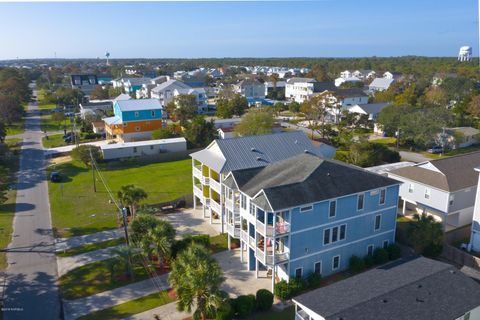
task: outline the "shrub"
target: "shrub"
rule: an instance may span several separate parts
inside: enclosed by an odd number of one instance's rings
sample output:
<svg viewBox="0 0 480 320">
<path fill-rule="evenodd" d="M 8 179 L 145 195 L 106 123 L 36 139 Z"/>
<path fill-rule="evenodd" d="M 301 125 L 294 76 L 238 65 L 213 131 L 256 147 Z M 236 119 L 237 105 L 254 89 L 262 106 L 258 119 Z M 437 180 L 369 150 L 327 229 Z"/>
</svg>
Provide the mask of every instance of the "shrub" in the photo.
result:
<svg viewBox="0 0 480 320">
<path fill-rule="evenodd" d="M 434 258 L 434 257 L 438 257 L 441 253 L 443 249 L 443 246 L 441 245 L 429 244 L 424 249 L 422 253 L 424 256 Z"/>
<path fill-rule="evenodd" d="M 266 311 L 271 309 L 273 302 L 274 295 L 268 290 L 264 289 L 261 289 L 256 292 L 256 297 L 257 309 L 262 311 Z"/>
<path fill-rule="evenodd" d="M 234 309 L 232 305 L 232 303 L 230 299 L 225 299 L 227 300 L 223 301 L 219 308 L 216 311 L 215 319 L 218 320 L 230 320 L 233 318 L 234 314 Z"/>
<path fill-rule="evenodd" d="M 296 296 L 297 295 L 303 291 L 306 287 L 306 285 L 305 281 L 301 278 L 294 278 L 290 280 L 289 285 L 290 293 L 290 297 Z"/>
<path fill-rule="evenodd" d="M 235 308 L 235 311 L 238 317 L 243 318 L 245 318 L 252 314 L 255 309 L 256 305 L 255 296 L 253 295 L 240 295 L 242 296 L 238 296 L 235 300 L 236 300 L 234 304 Z"/>
<path fill-rule="evenodd" d="M 381 264 L 386 263 L 389 259 L 389 255 L 387 251 L 385 249 L 381 248 L 378 248 L 374 250 L 373 255 L 373 260 L 375 264 Z"/>
<path fill-rule="evenodd" d="M 361 272 L 364 268 L 365 270 L 365 260 L 357 256 L 353 255 L 350 257 L 349 264 L 350 269 L 354 271 L 355 272 Z"/>
<path fill-rule="evenodd" d="M 310 273 L 306 279 L 306 286 L 310 289 L 316 288 L 320 286 L 321 282 L 321 278 L 322 278 L 320 274 L 313 272 L 311 273 Z"/>
<path fill-rule="evenodd" d="M 368 268 L 372 267 L 374 264 L 373 256 L 371 255 L 366 255 L 363 260 L 364 260 L 365 267 Z"/>
<path fill-rule="evenodd" d="M 285 280 L 281 280 L 281 281 L 275 284 L 274 288 L 274 292 L 275 296 L 276 296 L 283 301 L 284 301 L 290 298 L 289 289 L 289 285 Z"/>
<path fill-rule="evenodd" d="M 196 244 L 201 245 L 208 249 L 210 246 L 210 237 L 207 235 L 188 235 L 186 236 L 180 240 L 176 240 L 172 246 L 172 257 L 175 257 L 181 252 L 190 246 L 190 244 Z"/>
<path fill-rule="evenodd" d="M 401 257 L 401 250 L 399 246 L 395 244 L 390 244 L 387 248 L 387 250 L 389 257 L 390 260 L 395 260 Z"/>
</svg>

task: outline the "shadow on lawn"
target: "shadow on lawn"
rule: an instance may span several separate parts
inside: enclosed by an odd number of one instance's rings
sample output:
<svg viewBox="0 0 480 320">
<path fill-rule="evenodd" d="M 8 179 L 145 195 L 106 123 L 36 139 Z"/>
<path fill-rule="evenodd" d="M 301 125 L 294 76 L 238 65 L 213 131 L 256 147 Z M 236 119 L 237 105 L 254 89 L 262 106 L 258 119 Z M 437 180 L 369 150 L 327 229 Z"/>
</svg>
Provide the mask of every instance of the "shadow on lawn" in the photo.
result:
<svg viewBox="0 0 480 320">
<path fill-rule="evenodd" d="M 59 172 L 61 176 L 61 180 L 60 183 L 66 183 L 74 181 L 71 179 L 81 173 L 89 172 L 89 168 L 85 167 L 85 166 L 69 162 L 67 163 L 62 163 L 64 164 L 50 166 L 47 170 L 48 173 L 55 172 Z"/>
</svg>

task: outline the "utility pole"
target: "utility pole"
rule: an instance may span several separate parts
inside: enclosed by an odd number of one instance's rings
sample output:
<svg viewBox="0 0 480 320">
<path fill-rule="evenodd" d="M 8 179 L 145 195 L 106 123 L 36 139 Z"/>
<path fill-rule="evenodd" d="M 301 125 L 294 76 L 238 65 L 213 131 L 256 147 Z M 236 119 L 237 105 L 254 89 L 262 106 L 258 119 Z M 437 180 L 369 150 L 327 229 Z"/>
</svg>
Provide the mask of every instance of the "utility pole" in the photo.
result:
<svg viewBox="0 0 480 320">
<path fill-rule="evenodd" d="M 397 139 L 396 144 L 397 151 L 399 148 L 399 144 L 400 132 L 400 128 L 398 128 L 396 134 Z"/>
<path fill-rule="evenodd" d="M 128 247 L 130 245 L 129 241 L 128 230 L 128 225 L 127 212 L 127 208 L 123 208 L 121 211 L 121 212 L 123 219 L 123 223 L 125 235 L 126 243 Z"/>
<path fill-rule="evenodd" d="M 95 194 L 97 190 L 96 189 L 96 185 L 95 172 L 94 165 L 93 161 L 94 161 L 91 149 L 91 147 L 90 146 L 89 150 L 91 161 L 92 176 L 93 182 L 93 187 Z"/>
</svg>

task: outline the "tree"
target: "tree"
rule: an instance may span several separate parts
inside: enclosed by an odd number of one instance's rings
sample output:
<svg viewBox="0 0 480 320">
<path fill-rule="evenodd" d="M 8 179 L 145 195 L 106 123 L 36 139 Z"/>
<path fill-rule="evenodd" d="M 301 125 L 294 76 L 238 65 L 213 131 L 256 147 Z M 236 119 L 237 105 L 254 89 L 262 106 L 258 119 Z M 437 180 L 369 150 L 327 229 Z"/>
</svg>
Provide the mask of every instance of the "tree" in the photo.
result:
<svg viewBox="0 0 480 320">
<path fill-rule="evenodd" d="M 275 114 L 278 116 L 282 110 L 283 111 L 285 108 L 285 107 L 284 103 L 278 102 L 274 104 L 272 108 Z"/>
<path fill-rule="evenodd" d="M 61 123 L 61 122 L 65 120 L 65 116 L 63 112 L 56 112 L 51 115 L 51 120 L 54 121 Z"/>
<path fill-rule="evenodd" d="M 180 94 L 174 98 L 175 107 L 172 112 L 175 119 L 180 121 L 180 123 L 184 123 L 188 120 L 193 118 L 197 112 L 197 106 L 196 99 L 195 95 L 187 94 Z"/>
<path fill-rule="evenodd" d="M 393 136 L 400 126 L 403 116 L 409 112 L 411 112 L 411 108 L 407 106 L 397 106 L 391 105 L 386 107 L 381 110 L 377 119 L 378 124 L 382 127 L 383 131 L 389 136 Z"/>
<path fill-rule="evenodd" d="M 431 253 L 435 255 L 440 253 L 443 243 L 443 228 L 442 223 L 436 222 L 432 216 L 422 212 L 422 215 L 416 214 L 413 216 L 415 221 L 410 224 L 407 230 L 408 238 L 412 245 L 416 253 L 420 254 Z"/>
<path fill-rule="evenodd" d="M 319 132 L 322 138 L 330 138 L 332 126 L 326 122 L 326 120 L 328 113 L 328 109 L 332 107 L 329 101 L 330 92 L 327 91 L 315 96 L 308 100 L 302 103 L 300 110 L 305 116 L 308 123 L 308 127 L 312 132 L 312 139 L 315 131 Z"/>
<path fill-rule="evenodd" d="M 20 102 L 14 98 L 8 96 L 4 96 L 0 95 L 0 121 L 8 125 L 12 123 L 20 120 L 23 114 L 23 108 Z"/>
<path fill-rule="evenodd" d="M 99 85 L 97 85 L 92 91 L 90 95 L 90 99 L 93 99 L 104 100 L 109 98 L 109 94 L 108 89 L 103 89 L 103 87 Z"/>
<path fill-rule="evenodd" d="M 0 121 L 0 143 L 3 143 L 5 139 L 6 135 L 6 127 L 4 123 Z"/>
<path fill-rule="evenodd" d="M 128 206 L 132 215 L 133 220 L 135 218 L 136 208 L 141 201 L 146 199 L 149 195 L 141 188 L 137 187 L 133 185 L 123 185 L 117 193 L 117 195 L 121 202 L 122 206 Z"/>
<path fill-rule="evenodd" d="M 239 94 L 234 94 L 229 98 L 221 98 L 218 100 L 216 105 L 217 109 L 216 115 L 221 118 L 230 118 L 234 116 L 234 115 L 239 116 L 243 115 L 248 107 L 248 103 L 247 99 Z"/>
<path fill-rule="evenodd" d="M 292 113 L 296 114 L 297 113 L 300 111 L 300 104 L 294 101 L 292 102 L 288 105 L 288 110 Z"/>
<path fill-rule="evenodd" d="M 150 256 L 151 254 L 156 255 L 159 266 L 162 267 L 166 258 L 170 257 L 171 253 L 172 246 L 175 240 L 175 230 L 169 222 L 161 220 L 158 225 L 154 228 L 148 230 L 143 242 L 142 243 L 142 247 Z"/>
<path fill-rule="evenodd" d="M 130 278 L 133 282 L 134 280 L 134 276 L 133 265 L 132 260 L 134 256 L 138 254 L 138 250 L 135 249 L 129 246 L 118 246 L 120 247 L 112 248 L 111 251 L 116 257 L 119 260 L 125 265 L 125 272 L 126 276 Z"/>
<path fill-rule="evenodd" d="M 476 117 L 480 117 L 480 95 L 475 95 L 468 104 L 467 107 L 467 112 L 471 114 L 472 116 Z"/>
<path fill-rule="evenodd" d="M 425 94 L 425 102 L 430 105 L 436 107 L 444 107 L 446 106 L 448 102 L 447 100 L 447 96 L 445 92 L 442 88 L 438 87 L 431 87 Z"/>
<path fill-rule="evenodd" d="M 73 149 L 71 153 L 71 157 L 75 160 L 76 160 L 80 161 L 86 165 L 90 165 L 92 157 L 95 162 L 102 160 L 102 155 L 100 147 L 89 145 L 84 144 L 77 147 Z"/>
<path fill-rule="evenodd" d="M 214 314 L 216 309 L 220 306 L 222 295 L 220 291 L 220 287 L 224 280 L 223 274 L 216 260 L 212 257 L 207 249 L 201 246 L 193 244 L 187 249 L 178 255 L 172 266 L 172 270 L 169 276 L 169 281 L 171 285 L 175 290 L 178 298 L 177 307 L 179 311 L 185 311 L 190 312 L 195 305 L 194 318 L 206 319 L 208 314 Z"/>
<path fill-rule="evenodd" d="M 108 90 L 108 94 L 109 98 L 115 98 L 121 94 L 123 93 L 123 91 L 121 87 L 113 88 L 115 87 L 109 87 Z"/>
<path fill-rule="evenodd" d="M 171 131 L 169 128 L 161 128 L 152 132 L 151 138 L 154 139 L 165 139 L 172 138 L 175 136 Z"/>
<path fill-rule="evenodd" d="M 184 137 L 193 148 L 205 147 L 216 138 L 217 134 L 214 124 L 213 120 L 206 121 L 203 116 L 196 116 L 189 122 L 185 124 L 186 130 L 185 128 Z"/>
<path fill-rule="evenodd" d="M 235 128 L 235 133 L 241 136 L 258 135 L 266 134 L 271 133 L 274 123 L 274 118 L 272 112 L 264 109 L 251 109 L 243 117 L 241 121 Z"/>
<path fill-rule="evenodd" d="M 131 222 L 130 226 L 131 232 L 131 236 L 134 241 L 138 243 L 144 242 L 144 239 L 150 230 L 155 229 L 159 224 L 160 220 L 153 216 L 154 215 L 140 213 L 136 218 L 136 219 Z"/>
<path fill-rule="evenodd" d="M 409 85 L 404 91 L 396 96 L 395 96 L 394 100 L 394 104 L 397 105 L 414 105 L 416 104 L 417 96 L 415 93 L 415 85 Z"/>
<path fill-rule="evenodd" d="M 233 111 L 230 107 L 228 100 L 224 99 L 219 99 L 216 103 L 216 116 L 220 118 L 226 119 L 234 117 L 233 116 Z"/>
</svg>

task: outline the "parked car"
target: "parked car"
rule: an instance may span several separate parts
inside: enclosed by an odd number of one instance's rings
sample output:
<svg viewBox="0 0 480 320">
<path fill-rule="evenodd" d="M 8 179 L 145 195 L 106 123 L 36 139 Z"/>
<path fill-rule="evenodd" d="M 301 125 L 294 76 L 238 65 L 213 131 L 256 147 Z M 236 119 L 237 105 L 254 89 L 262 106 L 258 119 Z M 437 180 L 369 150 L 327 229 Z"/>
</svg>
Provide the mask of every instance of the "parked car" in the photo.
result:
<svg viewBox="0 0 480 320">
<path fill-rule="evenodd" d="M 439 146 L 433 146 L 433 147 L 427 150 L 427 152 L 434 154 L 438 154 L 443 152 L 444 151 L 443 147 Z"/>
<path fill-rule="evenodd" d="M 50 175 L 50 181 L 53 182 L 60 182 L 61 178 L 60 173 L 58 172 L 52 172 Z"/>
</svg>

